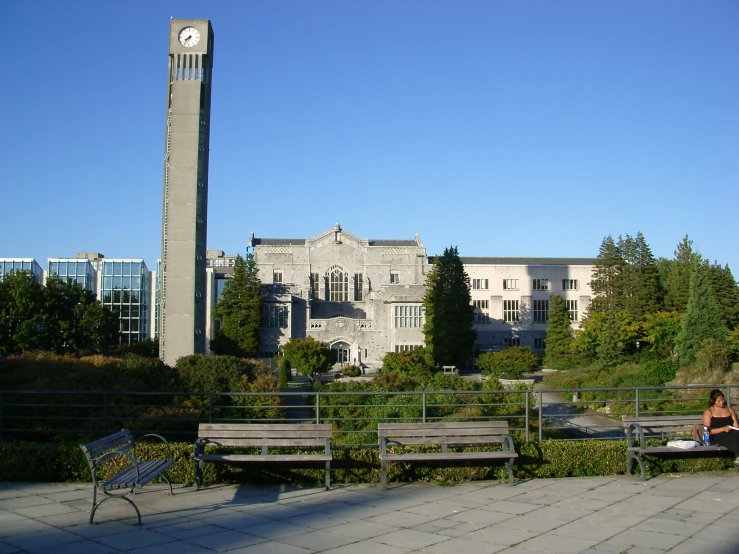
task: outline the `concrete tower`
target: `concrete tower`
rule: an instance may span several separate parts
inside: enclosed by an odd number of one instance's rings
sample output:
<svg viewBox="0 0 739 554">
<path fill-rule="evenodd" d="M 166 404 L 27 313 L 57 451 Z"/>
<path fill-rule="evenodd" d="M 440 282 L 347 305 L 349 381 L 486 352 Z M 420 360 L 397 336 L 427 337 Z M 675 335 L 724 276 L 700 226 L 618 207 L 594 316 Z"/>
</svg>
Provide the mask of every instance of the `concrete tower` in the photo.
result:
<svg viewBox="0 0 739 554">
<path fill-rule="evenodd" d="M 209 20 L 176 20 L 170 21 L 168 83 L 165 138 L 162 235 L 160 352 L 166 364 L 173 366 L 181 356 L 205 352 L 206 304 L 206 249 L 211 87 L 214 34 Z"/>
</svg>

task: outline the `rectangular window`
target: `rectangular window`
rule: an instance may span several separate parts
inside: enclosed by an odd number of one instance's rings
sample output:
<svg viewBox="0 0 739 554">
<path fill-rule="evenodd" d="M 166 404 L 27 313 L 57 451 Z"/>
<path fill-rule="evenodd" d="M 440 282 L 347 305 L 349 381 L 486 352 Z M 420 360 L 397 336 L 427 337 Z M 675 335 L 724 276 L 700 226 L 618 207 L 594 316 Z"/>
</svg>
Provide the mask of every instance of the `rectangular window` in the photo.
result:
<svg viewBox="0 0 739 554">
<path fill-rule="evenodd" d="M 273 284 L 282 284 L 283 280 L 282 271 L 274 271 L 273 274 Z"/>
<path fill-rule="evenodd" d="M 533 300 L 533 321 L 535 322 L 544 323 L 548 321 L 549 300 Z"/>
<path fill-rule="evenodd" d="M 475 313 L 474 311 L 474 322 L 477 323 L 490 323 L 490 318 L 488 313 L 484 312 L 480 312 L 476 311 Z"/>
<path fill-rule="evenodd" d="M 473 290 L 487 290 L 488 288 L 488 279 L 472 279 L 472 286 Z"/>
<path fill-rule="evenodd" d="M 533 290 L 540 291 L 544 291 L 549 290 L 549 286 L 548 279 L 533 279 Z"/>
<path fill-rule="evenodd" d="M 399 273 L 397 272 L 391 272 L 390 277 L 390 284 L 399 284 Z"/>
<path fill-rule="evenodd" d="M 424 311 L 423 306 L 417 305 L 410 305 L 408 306 L 395 306 L 394 310 L 395 322 L 395 328 L 415 328 L 422 327 L 424 323 Z"/>
<path fill-rule="evenodd" d="M 503 289 L 506 290 L 519 290 L 519 280 L 517 279 L 504 279 L 503 282 Z"/>
<path fill-rule="evenodd" d="M 537 350 L 544 350 L 545 348 L 545 339 L 543 338 L 534 338 L 534 349 Z"/>
<path fill-rule="evenodd" d="M 396 345 L 395 348 L 395 352 L 397 353 L 401 352 L 412 351 L 414 350 L 422 347 L 422 345 L 414 344 L 402 344 L 400 345 Z"/>
<path fill-rule="evenodd" d="M 363 273 L 356 273 L 354 276 L 354 301 L 360 302 L 363 301 Z"/>
<path fill-rule="evenodd" d="M 314 301 L 319 299 L 320 283 L 320 277 L 318 273 L 311 273 L 311 297 Z"/>
<path fill-rule="evenodd" d="M 578 280 L 576 279 L 563 279 L 562 284 L 563 291 L 564 290 L 578 290 L 579 288 Z"/>
<path fill-rule="evenodd" d="M 566 300 L 566 308 L 572 321 L 578 321 L 578 300 Z"/>
<path fill-rule="evenodd" d="M 489 300 L 474 300 L 472 305 L 476 308 L 481 309 L 489 309 Z"/>
<path fill-rule="evenodd" d="M 520 338 L 518 337 L 509 337 L 511 338 L 506 338 L 504 339 L 504 343 L 506 347 L 516 347 L 520 346 Z"/>
<path fill-rule="evenodd" d="M 289 312 L 287 306 L 278 304 L 267 304 L 263 306 L 263 326 L 270 328 L 287 328 L 288 324 L 288 316 Z"/>
<path fill-rule="evenodd" d="M 509 322 L 518 322 L 520 317 L 519 312 L 519 300 L 503 300 L 503 311 L 504 321 Z"/>
</svg>

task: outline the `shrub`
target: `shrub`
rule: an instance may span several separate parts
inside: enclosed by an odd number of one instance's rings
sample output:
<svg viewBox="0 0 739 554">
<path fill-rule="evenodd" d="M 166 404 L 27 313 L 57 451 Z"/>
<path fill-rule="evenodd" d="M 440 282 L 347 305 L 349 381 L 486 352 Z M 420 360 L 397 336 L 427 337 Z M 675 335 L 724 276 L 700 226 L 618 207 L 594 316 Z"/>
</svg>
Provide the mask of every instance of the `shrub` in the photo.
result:
<svg viewBox="0 0 739 554">
<path fill-rule="evenodd" d="M 356 377 L 361 375 L 362 373 L 361 369 L 355 365 L 350 365 L 343 368 L 341 372 L 342 376 L 351 377 Z"/>
<path fill-rule="evenodd" d="M 292 366 L 287 358 L 281 357 L 279 365 L 279 379 L 280 387 L 286 387 L 291 379 L 291 374 Z"/>
<path fill-rule="evenodd" d="M 481 355 L 478 359 L 477 364 L 484 374 L 494 377 L 500 377 L 505 376 L 511 378 L 520 378 L 524 372 L 533 371 L 541 365 L 541 361 L 540 357 L 532 352 L 530 348 L 526 347 L 509 347 L 499 352 L 487 352 Z"/>
</svg>

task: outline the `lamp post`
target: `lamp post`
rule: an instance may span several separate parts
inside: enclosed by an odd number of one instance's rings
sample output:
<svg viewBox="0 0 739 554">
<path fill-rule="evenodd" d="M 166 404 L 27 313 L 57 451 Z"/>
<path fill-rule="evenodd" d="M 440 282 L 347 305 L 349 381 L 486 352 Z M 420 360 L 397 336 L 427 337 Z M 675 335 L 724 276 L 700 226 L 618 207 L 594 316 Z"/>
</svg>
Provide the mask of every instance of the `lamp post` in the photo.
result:
<svg viewBox="0 0 739 554">
<path fill-rule="evenodd" d="M 636 341 L 637 355 L 637 364 L 639 364 L 640 360 L 640 342 L 638 341 Z"/>
</svg>

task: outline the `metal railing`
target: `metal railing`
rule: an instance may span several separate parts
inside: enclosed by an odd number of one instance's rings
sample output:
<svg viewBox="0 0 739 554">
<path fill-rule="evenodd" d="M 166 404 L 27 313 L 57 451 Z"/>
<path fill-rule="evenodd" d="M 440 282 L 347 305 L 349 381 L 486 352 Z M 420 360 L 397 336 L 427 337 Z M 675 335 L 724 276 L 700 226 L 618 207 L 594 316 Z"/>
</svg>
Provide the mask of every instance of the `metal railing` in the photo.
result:
<svg viewBox="0 0 739 554">
<path fill-rule="evenodd" d="M 605 439 L 623 438 L 622 416 L 700 414 L 706 407 L 710 389 L 722 389 L 728 404 L 739 395 L 739 385 L 692 385 L 656 387 L 511 390 L 377 392 L 342 392 L 288 391 L 276 393 L 226 393 L 99 391 L 0 391 L 0 441 L 20 440 L 40 442 L 88 441 L 126 427 L 136 434 L 158 432 L 173 440 L 190 441 L 196 436 L 198 423 L 310 421 L 333 424 L 336 444 L 353 445 L 377 445 L 377 422 L 407 421 L 412 422 L 443 421 L 506 420 L 516 441 L 529 442 L 533 438 L 571 440 L 586 438 Z"/>
</svg>

